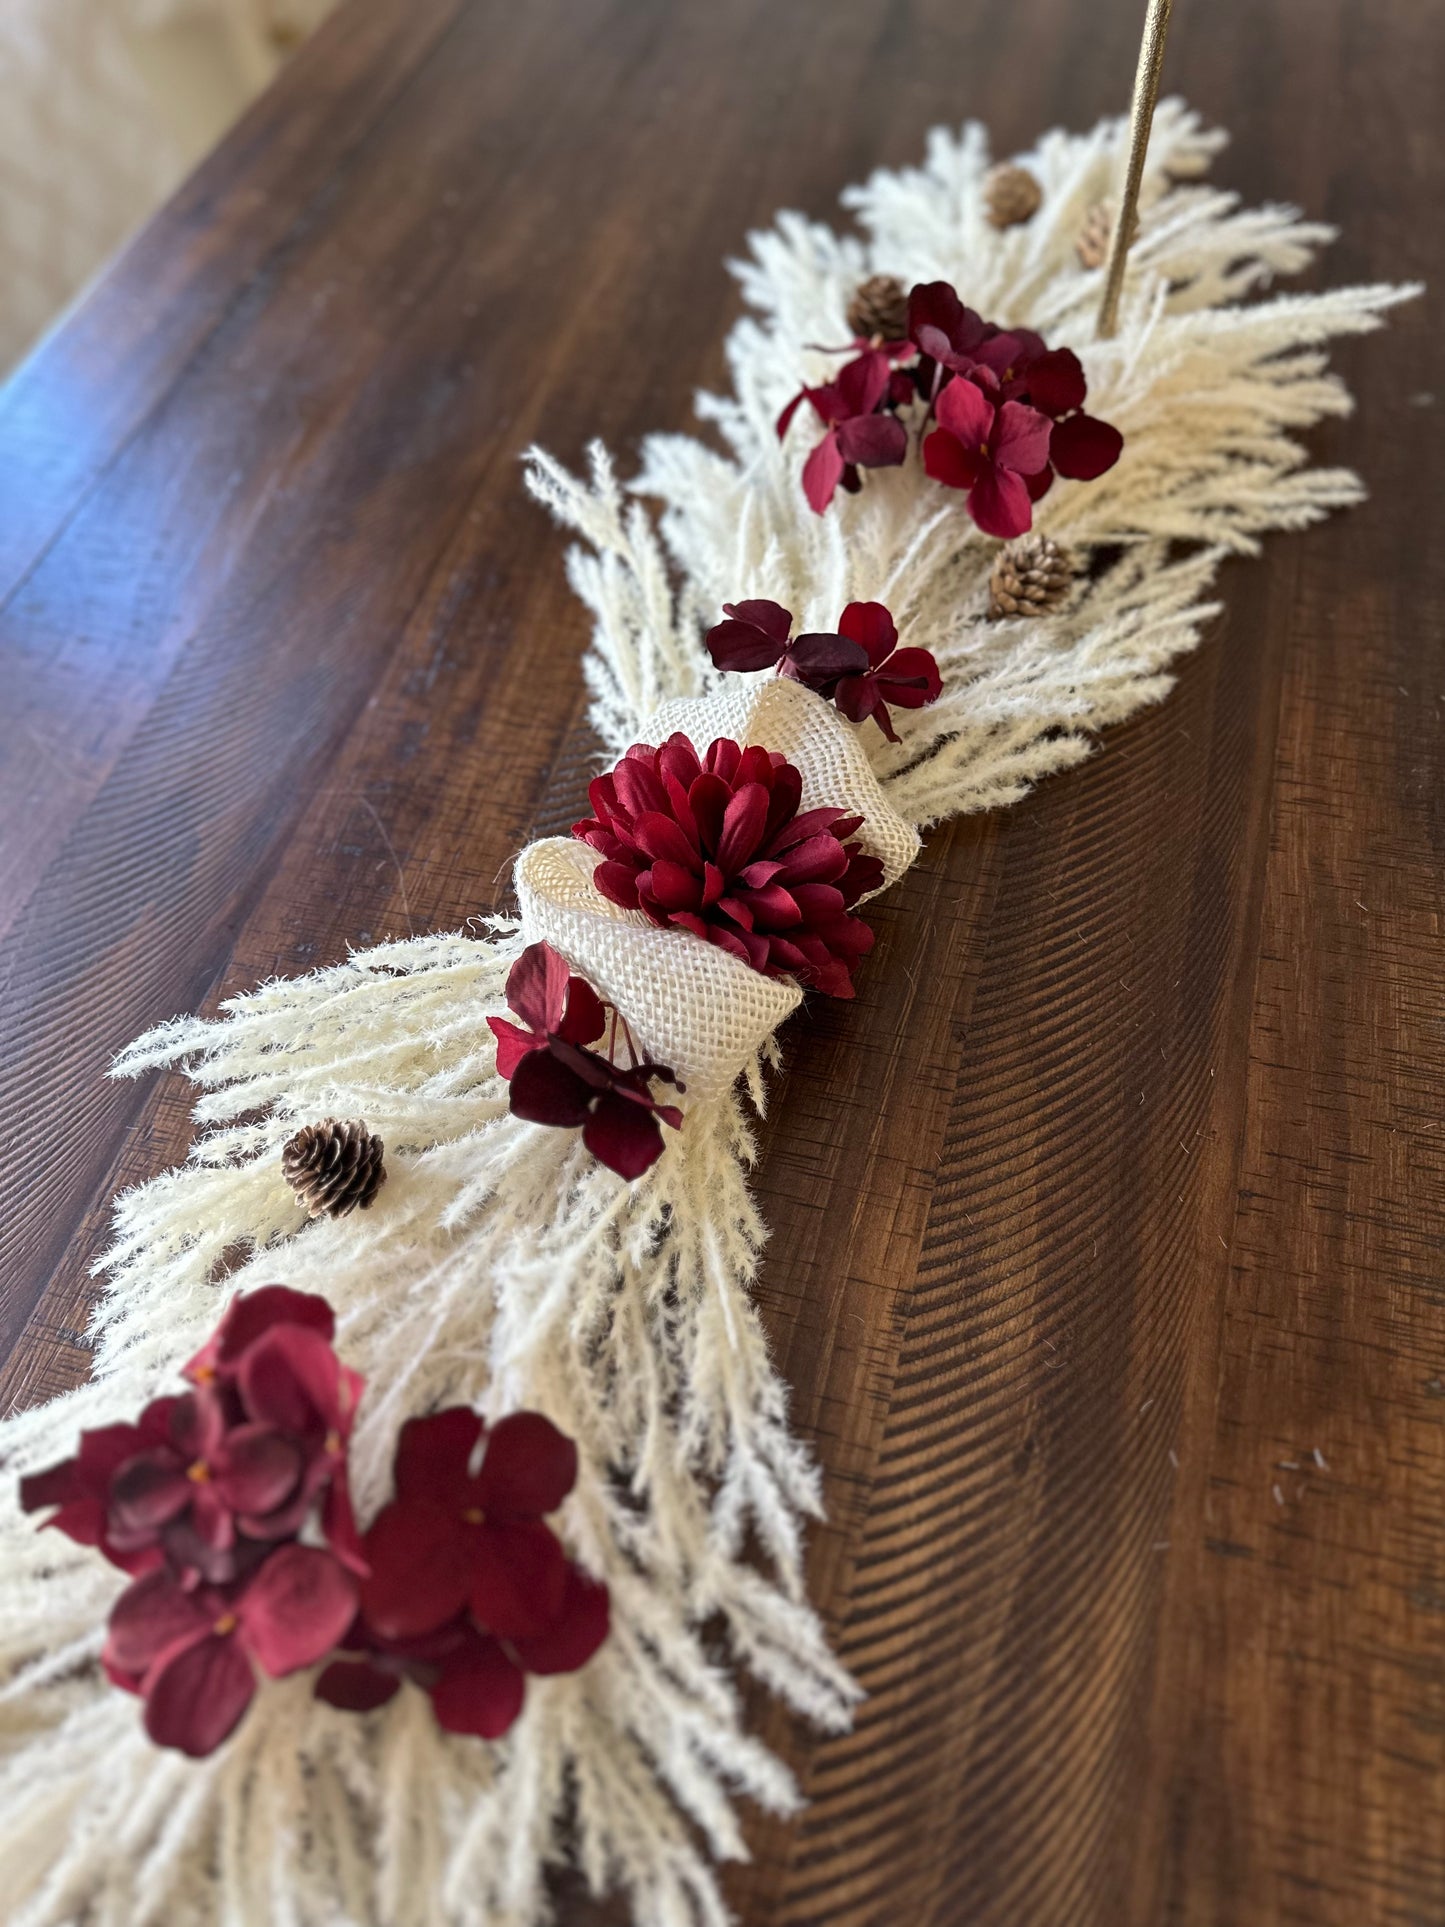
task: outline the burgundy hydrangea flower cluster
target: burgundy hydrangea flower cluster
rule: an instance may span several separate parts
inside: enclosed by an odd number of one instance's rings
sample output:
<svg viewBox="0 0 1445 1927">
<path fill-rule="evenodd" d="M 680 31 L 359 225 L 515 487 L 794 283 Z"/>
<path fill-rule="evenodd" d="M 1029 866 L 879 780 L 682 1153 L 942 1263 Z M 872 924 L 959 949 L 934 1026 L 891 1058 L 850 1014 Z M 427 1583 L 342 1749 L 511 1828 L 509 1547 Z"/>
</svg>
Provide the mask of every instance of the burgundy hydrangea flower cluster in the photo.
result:
<svg viewBox="0 0 1445 1927">
<path fill-rule="evenodd" d="M 1077 356 L 1069 349 L 1050 349 L 1034 330 L 1000 328 L 966 307 L 949 283 L 916 285 L 909 296 L 907 339 L 899 343 L 855 342 L 856 356 L 822 389 L 804 388 L 779 416 L 778 435 L 784 436 L 800 403 L 809 400 L 828 430 L 804 466 L 804 490 L 815 512 L 827 508 L 838 485 L 857 488 L 859 467 L 897 465 L 906 457 L 907 433 L 897 411 L 923 401 L 922 452 L 925 472 L 943 484 L 966 492 L 968 510 L 982 531 L 1008 540 L 1032 526 L 1032 505 L 1046 493 L 1056 477 L 1093 480 L 1115 464 L 1124 443 L 1118 429 L 1085 413 L 1086 380 Z"/>
<path fill-rule="evenodd" d="M 852 972 L 873 944 L 872 932 L 852 907 L 882 884 L 882 864 L 850 840 L 864 819 L 830 806 L 800 812 L 801 773 L 778 753 L 719 738 L 702 758 L 680 732 L 658 748 L 636 744 L 589 792 L 595 816 L 574 826 L 573 834 L 602 853 L 593 878 L 601 894 L 622 907 L 642 911 L 654 924 L 688 930 L 769 976 L 788 975 L 829 995 L 852 997 Z"/>
<path fill-rule="evenodd" d="M 497 1040 L 497 1071 L 510 1082 L 509 1107 L 514 1115 L 535 1123 L 582 1130 L 583 1144 L 597 1159 L 629 1181 L 641 1176 L 664 1149 L 659 1119 L 675 1129 L 682 1125 L 681 1110 L 654 1097 L 650 1086 L 654 1079 L 685 1089 L 670 1068 L 640 1059 L 625 1021 L 546 943 L 528 945 L 512 968 L 507 981 L 507 1004 L 520 1023 L 490 1016 L 487 1021 Z M 615 1062 L 620 1041 L 626 1041 L 630 1062 L 625 1066 Z M 607 1032 L 606 1054 L 587 1048 L 602 1039 Z"/>
<path fill-rule="evenodd" d="M 359 1612 L 338 1656 L 318 1677 L 316 1695 L 345 1710 L 368 1711 L 389 1701 L 406 1679 L 429 1693 L 438 1723 L 449 1731 L 494 1739 L 506 1731 L 522 1709 L 526 1676 L 566 1673 L 584 1666 L 605 1639 L 609 1624 L 609 1591 L 570 1562 L 542 1516 L 558 1507 L 576 1482 L 576 1446 L 539 1413 L 517 1412 L 488 1429 L 470 1408 L 452 1407 L 403 1426 L 395 1461 L 395 1498 L 377 1517 L 363 1541 L 369 1573 L 362 1583 Z"/>
<path fill-rule="evenodd" d="M 837 633 L 808 633 L 792 638 L 792 613 L 765 599 L 723 605 L 727 620 L 711 628 L 705 639 L 714 664 L 724 671 L 746 672 L 776 665 L 778 673 L 804 684 L 834 703 L 852 721 L 861 722 L 872 716 L 889 741 L 898 742 L 889 707 L 919 708 L 936 700 L 943 686 L 932 652 L 918 647 L 898 648 L 897 628 L 887 608 L 876 602 L 851 602 L 839 617 Z"/>
<path fill-rule="evenodd" d="M 333 1314 L 324 1299 L 276 1286 L 237 1297 L 206 1347 L 183 1369 L 191 1390 L 152 1401 L 137 1421 L 83 1433 L 77 1456 L 21 1481 L 22 1508 L 58 1508 L 46 1522 L 135 1576 L 112 1610 L 102 1663 L 113 1682 L 145 1699 L 145 1728 L 154 1741 L 197 1757 L 213 1751 L 240 1721 L 256 1690 L 255 1666 L 275 1678 L 315 1663 L 332 1650 L 357 1611 L 357 1574 L 364 1569 L 347 1487 L 346 1448 L 363 1382 L 332 1351 Z M 325 1545 L 302 1545 L 299 1534 L 318 1514 Z"/>
<path fill-rule="evenodd" d="M 576 1479 L 576 1447 L 539 1413 L 517 1412 L 487 1431 L 469 1408 L 451 1408 L 403 1427 L 396 1460 L 396 1497 L 360 1539 L 347 1490 L 347 1445 L 364 1381 L 333 1352 L 334 1314 L 325 1299 L 274 1285 L 235 1298 L 209 1342 L 184 1369 L 190 1391 L 151 1402 L 137 1421 L 83 1432 L 76 1457 L 20 1481 L 23 1510 L 57 1509 L 45 1521 L 134 1576 L 111 1610 L 101 1663 L 112 1682 L 144 1699 L 146 1732 L 157 1743 L 199 1758 L 213 1751 L 233 1732 L 257 1691 L 256 1668 L 275 1679 L 332 1658 L 315 1690 L 334 1704 L 362 1711 L 388 1700 L 405 1677 L 430 1690 L 438 1721 L 449 1730 L 495 1738 L 521 1709 L 524 1673 L 561 1673 L 584 1665 L 608 1633 L 608 1591 L 571 1564 L 541 1515 L 557 1507 Z M 322 1543 L 301 1543 L 301 1532 L 316 1525 Z"/>
</svg>

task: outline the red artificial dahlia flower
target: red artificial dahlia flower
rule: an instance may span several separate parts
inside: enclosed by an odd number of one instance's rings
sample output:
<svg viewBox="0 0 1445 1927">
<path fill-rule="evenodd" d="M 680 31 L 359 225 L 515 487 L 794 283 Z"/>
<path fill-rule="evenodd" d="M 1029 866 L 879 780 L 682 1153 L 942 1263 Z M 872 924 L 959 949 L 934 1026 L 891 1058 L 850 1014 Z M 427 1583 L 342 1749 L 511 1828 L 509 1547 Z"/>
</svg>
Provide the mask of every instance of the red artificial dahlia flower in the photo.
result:
<svg viewBox="0 0 1445 1927">
<path fill-rule="evenodd" d="M 839 484 L 852 493 L 860 486 L 858 469 L 901 465 L 907 450 L 906 429 L 884 406 L 899 397 L 891 375 L 890 349 L 868 349 L 841 368 L 833 381 L 817 387 L 804 387 L 783 410 L 776 427 L 780 438 L 784 437 L 798 407 L 806 400 L 828 430 L 809 456 L 803 470 L 803 489 L 811 507 L 819 514 L 827 508 Z"/>
<path fill-rule="evenodd" d="M 917 709 L 938 698 L 942 686 L 936 663 L 930 651 L 919 648 L 896 650 L 897 632 L 889 612 L 882 604 L 854 602 L 845 609 L 836 634 L 806 634 L 790 641 L 792 615 L 774 602 L 761 600 L 723 605 L 728 620 L 708 631 L 705 641 L 715 666 L 724 671 L 750 671 L 777 664 L 779 671 L 833 701 L 855 723 L 872 715 L 890 741 L 897 741 L 887 704 Z"/>
<path fill-rule="evenodd" d="M 1031 495 L 1026 479 L 1047 468 L 1051 427 L 1047 417 L 1023 403 L 1008 400 L 996 405 L 970 378 L 959 376 L 945 383 L 935 404 L 938 427 L 923 442 L 925 472 L 948 486 L 968 490 L 968 511 L 984 533 L 1008 539 L 1026 532 L 1032 525 Z"/>
<path fill-rule="evenodd" d="M 328 1551 L 291 1544 L 274 1551 L 244 1585 L 224 1589 L 184 1586 L 171 1571 L 155 1570 L 138 1579 L 119 1597 L 111 1613 L 103 1663 L 112 1682 L 145 1698 L 145 1728 L 153 1741 L 199 1758 L 215 1750 L 233 1731 L 256 1692 L 253 1661 L 274 1678 L 316 1663 L 335 1648 L 356 1615 L 356 1582 Z"/>
<path fill-rule="evenodd" d="M 659 748 L 636 744 L 589 792 L 596 816 L 574 826 L 573 834 L 602 853 L 593 879 L 601 894 L 625 909 L 640 909 L 654 924 L 689 930 L 767 975 L 790 975 L 827 994 L 850 997 L 852 970 L 872 946 L 872 931 L 849 909 L 883 882 L 881 862 L 848 841 L 864 819 L 826 806 L 799 814 L 802 775 L 779 754 L 719 738 L 701 759 L 680 732 Z"/>
<path fill-rule="evenodd" d="M 849 603 L 839 620 L 839 630 L 862 647 L 867 659 L 867 670 L 842 676 L 836 687 L 835 700 L 840 711 L 856 723 L 872 716 L 890 742 L 899 741 L 889 713 L 889 705 L 913 709 L 934 702 L 942 692 L 942 681 L 932 652 L 919 647 L 897 648 L 897 630 L 889 611 L 880 602 Z"/>
<path fill-rule="evenodd" d="M 508 977 L 508 1006 L 524 1020 L 525 1030 L 498 1017 L 487 1020 L 498 1041 L 497 1069 L 510 1082 L 509 1107 L 513 1115 L 544 1125 L 581 1129 L 584 1145 L 596 1158 L 630 1182 L 640 1176 L 660 1157 L 664 1145 L 658 1119 L 675 1129 L 682 1128 L 681 1110 L 654 1097 L 649 1084 L 656 1079 L 684 1088 L 669 1067 L 639 1060 L 625 1022 L 613 1011 L 607 1056 L 583 1047 L 598 1040 L 608 1027 L 606 1007 L 585 980 L 569 973 L 565 960 L 543 942 L 526 947 Z M 620 1025 L 633 1061 L 626 1068 L 614 1063 Z"/>
<path fill-rule="evenodd" d="M 525 1675 L 574 1671 L 588 1661 L 609 1632 L 609 1591 L 570 1562 L 541 1516 L 561 1503 L 576 1481 L 577 1448 L 541 1414 L 519 1411 L 488 1429 L 470 1408 L 452 1407 L 403 1427 L 395 1462 L 396 1498 L 377 1517 L 365 1539 L 371 1573 L 361 1592 L 361 1608 L 336 1657 L 316 1682 L 317 1697 L 346 1710 L 367 1711 L 386 1703 L 406 1678 L 429 1692 L 439 1724 L 447 1730 L 494 1739 L 506 1731 L 522 1708 Z"/>
</svg>

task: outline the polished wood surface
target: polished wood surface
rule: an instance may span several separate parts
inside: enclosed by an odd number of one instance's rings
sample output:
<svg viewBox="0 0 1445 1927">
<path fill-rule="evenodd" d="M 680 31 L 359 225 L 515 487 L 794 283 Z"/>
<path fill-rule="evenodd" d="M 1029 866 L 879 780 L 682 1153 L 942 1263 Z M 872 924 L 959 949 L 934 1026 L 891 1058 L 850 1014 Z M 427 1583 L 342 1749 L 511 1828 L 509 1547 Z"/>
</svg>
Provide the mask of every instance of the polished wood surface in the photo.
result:
<svg viewBox="0 0 1445 1927">
<path fill-rule="evenodd" d="M 757 1184 L 772 1227 L 761 1298 L 802 1428 L 826 1465 L 832 1519 L 812 1545 L 815 1590 L 870 1697 L 851 1737 L 824 1741 L 760 1704 L 812 1803 L 791 1826 L 756 1821 L 730 1892 L 749 1927 L 1442 1927 L 1445 1902 L 1445 1023 L 1440 942 L 1445 651 L 1441 334 L 1433 296 L 1336 356 L 1360 406 L 1311 437 L 1314 456 L 1360 469 L 1370 503 L 1223 573 L 1224 611 L 1169 699 L 1019 808 L 931 835 L 922 862 L 879 907 L 880 940 L 855 1002 L 796 1020 Z M 7 1398 L 33 1401 L 83 1374 L 88 1277 L 114 1190 L 182 1156 L 189 1129 L 180 1081 L 108 1082 L 111 1053 L 151 1022 L 387 935 L 449 927 L 506 899 L 505 863 L 536 823 L 566 815 L 583 782 L 582 614 L 562 580 L 562 539 L 521 492 L 517 455 L 535 438 L 573 462 L 594 433 L 626 452 L 646 430 L 687 426 L 693 389 L 723 380 L 721 341 L 738 301 L 720 262 L 781 205 L 830 216 L 843 183 L 916 156 L 932 122 L 983 117 L 1001 152 L 1127 106 L 1143 0 L 526 0 L 352 0 L 0 397 L 0 1341 Z M 1234 133 L 1217 177 L 1249 198 L 1294 200 L 1343 230 L 1312 282 L 1445 276 L 1442 0 L 1178 0 L 1165 81 Z M 567 1927 L 603 1917 L 561 1882 Z"/>
</svg>

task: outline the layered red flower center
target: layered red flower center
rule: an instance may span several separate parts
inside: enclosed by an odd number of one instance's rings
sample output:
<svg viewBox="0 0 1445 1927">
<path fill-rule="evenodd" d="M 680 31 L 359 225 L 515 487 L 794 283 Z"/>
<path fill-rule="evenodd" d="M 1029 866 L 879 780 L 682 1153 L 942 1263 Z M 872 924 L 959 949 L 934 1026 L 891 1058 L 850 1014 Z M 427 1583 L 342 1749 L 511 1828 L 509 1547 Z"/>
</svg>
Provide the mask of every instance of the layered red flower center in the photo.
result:
<svg viewBox="0 0 1445 1927">
<path fill-rule="evenodd" d="M 882 886 L 882 864 L 850 840 L 864 819 L 830 806 L 801 811 L 801 773 L 777 753 L 719 738 L 701 759 L 687 738 L 678 733 L 659 748 L 634 745 L 611 773 L 593 781 L 589 793 L 595 816 L 574 826 L 573 833 L 602 854 L 593 878 L 601 894 L 622 907 L 641 911 L 655 924 L 688 930 L 767 975 L 789 975 L 828 994 L 851 997 L 853 969 L 872 946 L 872 931 L 850 910 L 863 896 Z"/>
</svg>

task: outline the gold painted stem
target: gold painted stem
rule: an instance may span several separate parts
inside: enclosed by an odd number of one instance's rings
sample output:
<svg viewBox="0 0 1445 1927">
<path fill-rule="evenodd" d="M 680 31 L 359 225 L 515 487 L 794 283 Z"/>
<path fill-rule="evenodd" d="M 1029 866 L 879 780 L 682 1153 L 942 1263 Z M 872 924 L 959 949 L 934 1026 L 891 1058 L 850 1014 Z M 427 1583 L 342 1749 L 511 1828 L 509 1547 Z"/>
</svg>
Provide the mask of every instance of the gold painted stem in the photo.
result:
<svg viewBox="0 0 1445 1927">
<path fill-rule="evenodd" d="M 1099 338 L 1110 338 L 1116 333 L 1118 310 L 1128 252 L 1137 223 L 1137 206 L 1160 81 L 1172 0 L 1149 0 L 1131 106 L 1130 139 L 1127 168 L 1112 235 L 1097 328 Z"/>
</svg>

